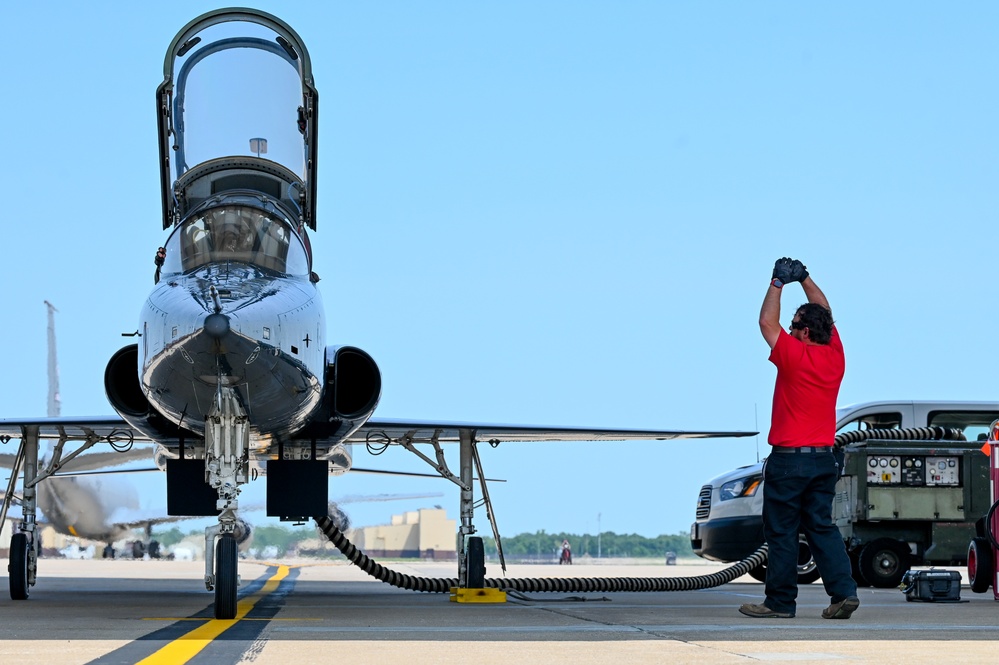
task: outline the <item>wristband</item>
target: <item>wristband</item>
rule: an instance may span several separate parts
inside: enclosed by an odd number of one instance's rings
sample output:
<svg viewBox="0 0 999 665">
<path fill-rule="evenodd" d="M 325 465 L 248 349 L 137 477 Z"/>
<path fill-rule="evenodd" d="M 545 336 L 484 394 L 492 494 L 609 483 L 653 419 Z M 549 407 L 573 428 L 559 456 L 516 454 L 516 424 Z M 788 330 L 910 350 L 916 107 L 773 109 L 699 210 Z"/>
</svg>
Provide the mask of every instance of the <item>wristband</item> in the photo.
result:
<svg viewBox="0 0 999 665">
<path fill-rule="evenodd" d="M 779 278 L 773 278 L 772 283 L 771 281 L 771 286 L 781 289 L 784 284 Z"/>
</svg>

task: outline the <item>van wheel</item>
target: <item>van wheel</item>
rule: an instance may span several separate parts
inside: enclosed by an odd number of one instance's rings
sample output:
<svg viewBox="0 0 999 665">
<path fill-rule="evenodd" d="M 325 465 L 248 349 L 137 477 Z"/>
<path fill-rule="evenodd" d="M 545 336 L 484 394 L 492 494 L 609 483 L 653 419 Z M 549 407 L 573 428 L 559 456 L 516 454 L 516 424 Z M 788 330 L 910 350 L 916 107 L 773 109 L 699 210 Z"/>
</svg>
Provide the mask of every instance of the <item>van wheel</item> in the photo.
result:
<svg viewBox="0 0 999 665">
<path fill-rule="evenodd" d="M 983 593 L 989 590 L 992 583 L 993 572 L 992 549 L 987 539 L 983 537 L 976 537 L 970 542 L 968 553 L 967 568 L 971 590 L 976 593 Z"/>
<path fill-rule="evenodd" d="M 804 540 L 799 540 L 798 565 L 798 577 L 797 575 L 798 584 L 810 584 L 819 579 L 820 575 L 815 561 L 808 545 Z"/>
<path fill-rule="evenodd" d="M 877 539 L 866 545 L 861 549 L 859 559 L 859 569 L 864 578 L 875 588 L 891 588 L 899 585 L 904 575 L 910 568 L 910 554 L 907 546 L 902 542 L 888 538 Z"/>
<path fill-rule="evenodd" d="M 819 579 L 820 575 L 807 543 L 803 538 L 799 542 L 797 573 L 797 584 L 810 584 Z M 749 571 L 749 575 L 758 581 L 762 582 L 766 581 L 767 564 L 766 562 Z"/>
</svg>

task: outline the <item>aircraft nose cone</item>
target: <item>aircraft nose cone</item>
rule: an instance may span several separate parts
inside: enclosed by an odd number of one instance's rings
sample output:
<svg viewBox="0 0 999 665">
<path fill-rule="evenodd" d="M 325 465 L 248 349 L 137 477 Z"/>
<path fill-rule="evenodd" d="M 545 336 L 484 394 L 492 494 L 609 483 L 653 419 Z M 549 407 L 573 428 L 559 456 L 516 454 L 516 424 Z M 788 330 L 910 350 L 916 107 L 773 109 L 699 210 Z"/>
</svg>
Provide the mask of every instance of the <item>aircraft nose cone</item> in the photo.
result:
<svg viewBox="0 0 999 665">
<path fill-rule="evenodd" d="M 230 329 L 229 317 L 224 314 L 218 313 L 212 313 L 205 318 L 204 325 L 204 332 L 215 339 L 221 339 L 229 333 Z"/>
</svg>

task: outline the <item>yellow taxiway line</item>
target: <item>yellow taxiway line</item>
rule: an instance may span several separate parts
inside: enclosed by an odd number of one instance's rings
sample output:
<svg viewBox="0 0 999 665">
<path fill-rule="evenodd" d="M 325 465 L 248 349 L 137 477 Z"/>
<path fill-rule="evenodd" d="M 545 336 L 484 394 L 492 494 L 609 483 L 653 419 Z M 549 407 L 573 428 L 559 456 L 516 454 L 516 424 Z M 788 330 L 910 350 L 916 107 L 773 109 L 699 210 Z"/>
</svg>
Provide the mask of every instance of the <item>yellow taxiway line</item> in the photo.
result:
<svg viewBox="0 0 999 665">
<path fill-rule="evenodd" d="M 238 602 L 236 616 L 233 620 L 212 619 L 170 643 L 138 663 L 144 665 L 179 665 L 189 661 L 218 637 L 245 617 L 260 600 L 276 590 L 279 584 L 290 572 L 290 567 L 281 565 L 276 572 L 263 586 L 258 592 L 251 596 L 245 597 Z"/>
</svg>

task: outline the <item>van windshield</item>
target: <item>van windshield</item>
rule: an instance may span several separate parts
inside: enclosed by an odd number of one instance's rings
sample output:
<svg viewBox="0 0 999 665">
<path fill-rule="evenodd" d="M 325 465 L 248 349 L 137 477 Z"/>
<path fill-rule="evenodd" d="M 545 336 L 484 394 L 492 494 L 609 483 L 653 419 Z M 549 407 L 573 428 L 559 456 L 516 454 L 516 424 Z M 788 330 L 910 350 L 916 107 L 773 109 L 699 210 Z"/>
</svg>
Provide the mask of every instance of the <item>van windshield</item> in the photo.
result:
<svg viewBox="0 0 999 665">
<path fill-rule="evenodd" d="M 900 428 L 902 421 L 902 414 L 898 412 L 884 412 L 878 413 L 864 414 L 839 425 L 837 430 L 837 434 L 856 430 L 881 429 L 889 429 Z M 846 409 L 846 414 L 850 411 Z M 840 416 L 845 417 L 845 413 Z"/>
</svg>

